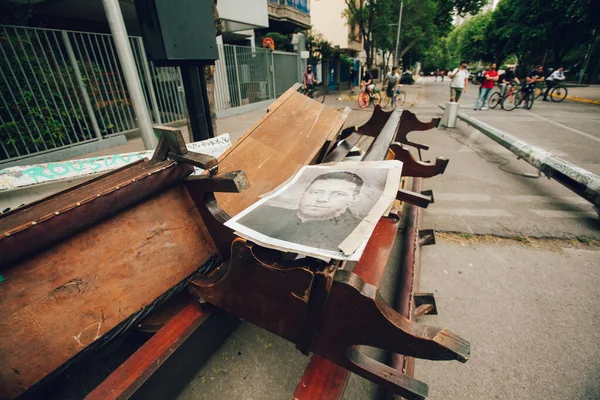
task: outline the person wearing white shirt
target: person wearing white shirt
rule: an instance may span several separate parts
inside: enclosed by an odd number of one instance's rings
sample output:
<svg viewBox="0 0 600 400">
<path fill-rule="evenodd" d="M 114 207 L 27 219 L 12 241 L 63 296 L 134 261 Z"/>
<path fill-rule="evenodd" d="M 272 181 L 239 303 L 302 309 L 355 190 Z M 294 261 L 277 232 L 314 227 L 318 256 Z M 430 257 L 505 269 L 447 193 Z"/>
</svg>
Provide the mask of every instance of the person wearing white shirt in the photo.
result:
<svg viewBox="0 0 600 400">
<path fill-rule="evenodd" d="M 394 66 L 391 72 L 388 72 L 384 79 L 382 87 L 386 87 L 386 93 L 388 97 L 392 98 L 397 89 L 398 85 L 400 81 L 400 76 L 397 72 L 398 67 Z"/>
<path fill-rule="evenodd" d="M 543 101 L 548 101 L 547 96 L 549 92 L 553 87 L 557 86 L 560 82 L 561 81 L 565 80 L 566 78 L 564 74 L 564 68 L 561 66 L 553 72 L 546 80 L 547 85 L 546 89 L 544 93 Z"/>
<path fill-rule="evenodd" d="M 460 68 L 456 68 L 448 75 L 451 79 L 450 90 L 450 102 L 458 102 L 463 93 L 466 93 L 468 85 L 468 81 L 469 73 L 467 69 L 468 65 L 467 61 L 462 61 Z"/>
</svg>

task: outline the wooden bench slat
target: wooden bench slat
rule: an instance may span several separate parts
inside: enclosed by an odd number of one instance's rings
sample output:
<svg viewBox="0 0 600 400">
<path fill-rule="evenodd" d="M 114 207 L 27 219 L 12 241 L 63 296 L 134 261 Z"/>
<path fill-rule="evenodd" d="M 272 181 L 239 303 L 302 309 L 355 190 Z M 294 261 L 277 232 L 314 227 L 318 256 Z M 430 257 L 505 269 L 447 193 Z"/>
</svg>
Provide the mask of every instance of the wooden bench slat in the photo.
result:
<svg viewBox="0 0 600 400">
<path fill-rule="evenodd" d="M 213 309 L 209 306 L 201 309 L 195 299 L 190 299 L 188 304 L 170 319 L 163 327 L 112 373 L 102 383 L 86 396 L 86 400 L 112 400 L 129 398 L 175 351 L 211 314 Z"/>
<path fill-rule="evenodd" d="M 350 375 L 349 371 L 318 355 L 313 355 L 293 395 L 292 400 L 328 400 L 341 399 Z M 399 226 L 399 222 L 391 218 L 381 218 L 378 223 L 369 241 L 361 258 L 354 267 L 353 272 L 358 275 L 367 283 L 379 287 Z"/>
<path fill-rule="evenodd" d="M 221 208 L 230 215 L 235 215 L 257 201 L 260 196 L 271 191 L 295 174 L 304 166 L 315 162 L 328 141 L 338 134 L 347 117 L 347 113 L 340 113 L 299 93 L 292 87 L 283 95 L 284 99 L 279 101 L 263 119 L 243 136 L 219 158 L 219 172 L 242 170 L 246 173 L 251 186 L 240 194 L 218 193 L 216 197 Z"/>
</svg>

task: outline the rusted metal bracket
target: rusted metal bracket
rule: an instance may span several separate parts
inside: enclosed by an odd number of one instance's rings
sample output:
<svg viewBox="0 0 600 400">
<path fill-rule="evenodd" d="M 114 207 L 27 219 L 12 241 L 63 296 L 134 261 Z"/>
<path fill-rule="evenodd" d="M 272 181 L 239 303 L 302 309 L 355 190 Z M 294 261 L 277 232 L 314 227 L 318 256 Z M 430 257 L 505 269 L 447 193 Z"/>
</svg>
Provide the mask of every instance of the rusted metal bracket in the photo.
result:
<svg viewBox="0 0 600 400">
<path fill-rule="evenodd" d="M 396 194 L 396 199 L 415 205 L 422 208 L 427 208 L 433 201 L 432 197 L 424 194 L 420 193 L 413 192 L 405 189 L 398 189 L 397 196 Z"/>
<path fill-rule="evenodd" d="M 438 313 L 435 298 L 433 293 L 415 293 L 413 297 L 414 299 L 415 310 L 413 314 L 415 319 L 421 316 L 426 315 L 437 315 Z"/>
<path fill-rule="evenodd" d="M 212 176 L 205 175 L 190 177 L 185 182 L 185 186 L 194 202 L 196 207 L 200 213 L 211 237 L 219 250 L 221 260 L 227 260 L 230 255 L 230 247 L 236 236 L 234 234 L 232 230 L 223 225 L 230 217 L 219 205 L 215 197 L 215 192 L 235 193 L 247 189 L 250 185 L 245 173 L 242 171 L 234 171 L 226 173 Z"/>
<path fill-rule="evenodd" d="M 211 176 L 209 175 L 198 175 L 189 177 L 185 180 L 207 192 L 238 193 L 248 188 L 250 184 L 244 171 L 238 170 L 239 171 L 234 171 Z"/>
<path fill-rule="evenodd" d="M 419 230 L 419 235 L 420 239 L 419 244 L 421 246 L 433 245 L 436 244 L 435 233 L 436 232 L 432 229 L 426 229 L 422 230 Z"/>
</svg>

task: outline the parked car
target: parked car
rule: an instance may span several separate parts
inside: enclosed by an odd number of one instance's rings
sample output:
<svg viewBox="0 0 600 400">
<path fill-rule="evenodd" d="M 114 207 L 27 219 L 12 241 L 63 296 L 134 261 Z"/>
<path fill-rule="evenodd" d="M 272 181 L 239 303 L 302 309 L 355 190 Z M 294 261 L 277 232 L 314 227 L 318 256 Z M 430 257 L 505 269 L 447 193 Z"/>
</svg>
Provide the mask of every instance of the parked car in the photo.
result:
<svg viewBox="0 0 600 400">
<path fill-rule="evenodd" d="M 412 73 L 407 71 L 408 72 L 404 72 L 401 77 L 400 84 L 407 84 L 411 85 L 415 83 Z"/>
</svg>

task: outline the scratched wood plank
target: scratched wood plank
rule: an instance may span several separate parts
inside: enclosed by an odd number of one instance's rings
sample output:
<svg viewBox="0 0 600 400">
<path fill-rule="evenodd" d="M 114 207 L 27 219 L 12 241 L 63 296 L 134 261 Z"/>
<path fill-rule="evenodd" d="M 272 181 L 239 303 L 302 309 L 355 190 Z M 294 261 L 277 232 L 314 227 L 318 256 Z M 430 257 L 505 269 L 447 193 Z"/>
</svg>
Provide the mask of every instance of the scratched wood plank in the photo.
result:
<svg viewBox="0 0 600 400">
<path fill-rule="evenodd" d="M 0 308 L 3 312 L 0 325 L 0 398 L 13 398 L 47 375 L 105 333 L 164 293 L 193 272 L 217 251 L 191 199 L 183 186 L 178 186 L 93 227 L 70 239 L 41 253 L 17 266 L 27 271 L 27 276 L 7 275 L 7 280 L 0 285 Z M 22 307 L 14 309 L 13 302 L 18 302 Z M 7 314 L 4 310 L 10 305 L 11 309 Z M 36 295 L 28 297 L 29 290 Z"/>
<path fill-rule="evenodd" d="M 230 150 L 220 157 L 219 171 L 225 172 L 241 169 L 245 171 L 250 181 L 250 188 L 241 193 L 231 194 L 217 194 L 217 199 L 222 208 L 231 215 L 235 215 L 256 201 L 260 195 L 272 190 L 296 173 L 301 167 L 314 161 L 327 139 L 338 133 L 347 117 L 347 113 L 340 113 L 294 91 L 272 111 L 267 114 L 260 123 L 251 128 Z"/>
</svg>

